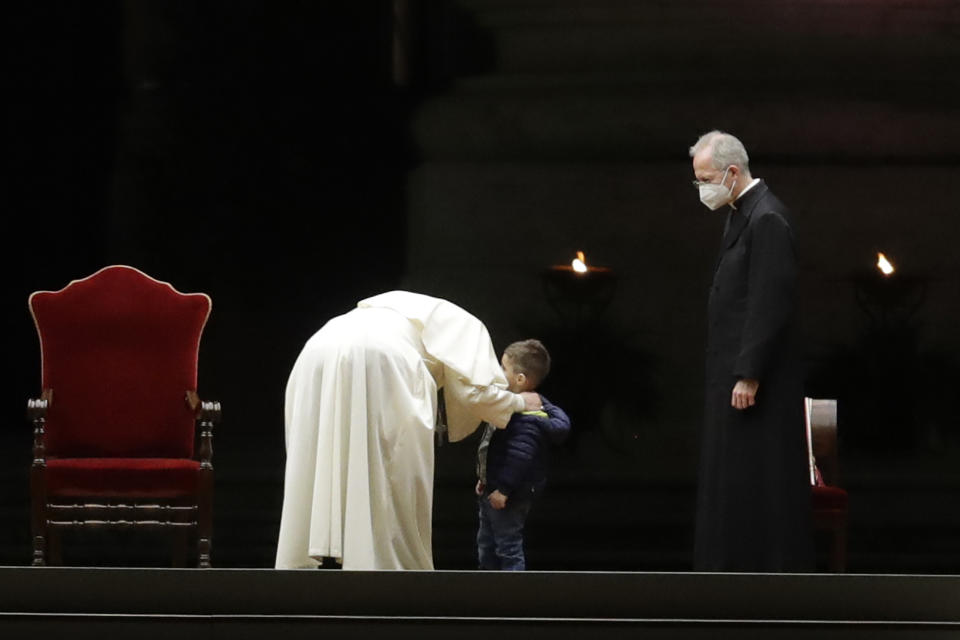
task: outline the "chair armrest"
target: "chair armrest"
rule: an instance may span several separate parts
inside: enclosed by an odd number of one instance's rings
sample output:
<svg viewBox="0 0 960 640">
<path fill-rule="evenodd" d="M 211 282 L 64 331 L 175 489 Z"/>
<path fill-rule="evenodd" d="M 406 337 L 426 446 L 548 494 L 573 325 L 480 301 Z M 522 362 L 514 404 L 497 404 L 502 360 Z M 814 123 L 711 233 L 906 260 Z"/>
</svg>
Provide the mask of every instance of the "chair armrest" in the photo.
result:
<svg viewBox="0 0 960 640">
<path fill-rule="evenodd" d="M 47 399 L 41 398 L 38 399 L 33 398 L 28 399 L 27 412 L 27 417 L 30 422 L 36 425 L 38 421 L 45 420 L 49 402 Z"/>
<path fill-rule="evenodd" d="M 203 422 L 210 422 L 212 426 L 220 423 L 221 415 L 221 406 L 219 401 L 202 401 L 195 391 L 188 390 L 185 395 L 185 400 L 187 404 L 194 413 L 198 423 Z"/>
</svg>

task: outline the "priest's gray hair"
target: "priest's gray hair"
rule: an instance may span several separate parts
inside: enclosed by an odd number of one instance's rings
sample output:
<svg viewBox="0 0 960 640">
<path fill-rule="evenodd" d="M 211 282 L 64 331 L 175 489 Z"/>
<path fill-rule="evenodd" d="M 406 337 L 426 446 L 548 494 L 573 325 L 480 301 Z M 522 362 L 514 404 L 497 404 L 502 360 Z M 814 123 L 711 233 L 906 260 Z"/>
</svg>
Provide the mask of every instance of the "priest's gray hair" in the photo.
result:
<svg viewBox="0 0 960 640">
<path fill-rule="evenodd" d="M 733 135 L 718 130 L 714 130 L 702 135 L 698 140 L 689 150 L 690 157 L 693 157 L 708 147 L 712 148 L 711 158 L 713 166 L 717 169 L 724 169 L 729 166 L 736 166 L 749 173 L 749 158 L 745 148 L 741 141 Z"/>
</svg>

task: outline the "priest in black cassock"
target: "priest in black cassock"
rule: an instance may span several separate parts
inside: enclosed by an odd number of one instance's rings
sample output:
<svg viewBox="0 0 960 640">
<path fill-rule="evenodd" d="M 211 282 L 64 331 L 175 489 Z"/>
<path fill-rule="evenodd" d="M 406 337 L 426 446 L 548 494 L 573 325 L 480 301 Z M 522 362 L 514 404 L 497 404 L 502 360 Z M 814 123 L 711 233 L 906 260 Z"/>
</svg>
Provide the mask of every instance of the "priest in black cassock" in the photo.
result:
<svg viewBox="0 0 960 640">
<path fill-rule="evenodd" d="M 695 571 L 798 572 L 813 570 L 812 517 L 803 405 L 803 381 L 796 313 L 796 261 L 794 240 L 786 208 L 762 180 L 751 178 L 745 146 L 735 137 L 717 130 L 704 135 L 690 150 L 701 202 L 713 211 L 729 205 L 722 245 L 709 295 L 705 417 L 699 478 L 694 559 Z"/>
</svg>

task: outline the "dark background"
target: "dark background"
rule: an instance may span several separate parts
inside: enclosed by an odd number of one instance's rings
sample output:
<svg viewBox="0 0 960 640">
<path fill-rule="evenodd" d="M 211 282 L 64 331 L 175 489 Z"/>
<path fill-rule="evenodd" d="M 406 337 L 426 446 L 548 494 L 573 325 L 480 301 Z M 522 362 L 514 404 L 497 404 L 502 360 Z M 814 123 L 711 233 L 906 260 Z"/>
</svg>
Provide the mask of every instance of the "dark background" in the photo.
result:
<svg viewBox="0 0 960 640">
<path fill-rule="evenodd" d="M 551 488 L 531 516 L 527 543 L 530 568 L 586 570 L 688 570 L 700 421 L 705 299 L 723 220 L 698 204 L 686 150 L 704 131 L 719 127 L 737 134 L 747 145 L 753 170 L 793 209 L 797 222 L 809 395 L 840 398 L 841 482 L 851 493 L 850 571 L 960 573 L 960 423 L 954 407 L 960 374 L 958 221 L 960 8 L 948 0 L 637 1 L 510 0 L 308 2 L 252 0 L 118 1 L 7 3 L 6 242 L 12 269 L 3 295 L 8 379 L 3 403 L 0 565 L 29 563 L 27 480 L 31 444 L 24 402 L 39 393 L 39 351 L 25 299 L 35 289 L 55 290 L 108 264 L 128 263 L 186 292 L 204 291 L 215 301 L 200 353 L 200 395 L 224 403 L 224 420 L 215 437 L 215 566 L 273 566 L 284 468 L 282 398 L 287 374 L 303 342 L 327 320 L 369 294 L 400 287 L 449 298 L 486 321 L 498 350 L 517 338 L 541 336 L 553 353 L 556 368 L 542 389 L 574 418 L 575 437 L 554 456 Z M 473 567 L 472 461 L 475 441 L 438 450 L 434 553 L 438 569 Z M 164 564 L 158 540 L 120 536 L 115 550 L 83 538 L 65 552 L 68 563 Z M 615 273 L 613 285 L 570 289 L 543 276 L 549 265 L 568 262 L 578 250 Z M 900 268 L 894 279 L 881 281 L 872 266 L 881 250 Z"/>
</svg>

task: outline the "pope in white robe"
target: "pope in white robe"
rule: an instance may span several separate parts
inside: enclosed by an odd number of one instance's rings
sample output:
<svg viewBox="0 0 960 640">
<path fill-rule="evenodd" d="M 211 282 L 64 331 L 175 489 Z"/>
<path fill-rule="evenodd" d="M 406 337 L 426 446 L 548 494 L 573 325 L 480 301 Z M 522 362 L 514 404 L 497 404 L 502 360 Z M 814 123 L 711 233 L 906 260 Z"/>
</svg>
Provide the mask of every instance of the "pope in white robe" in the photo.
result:
<svg viewBox="0 0 960 640">
<path fill-rule="evenodd" d="M 534 394 L 515 394 L 506 390 L 507 384 L 484 323 L 451 302 L 415 293 L 396 290 L 361 301 L 356 309 L 332 319 L 307 341 L 293 368 L 286 388 L 285 409 L 286 462 L 284 495 L 276 568 L 316 568 L 324 556 L 342 560 L 344 570 L 432 569 L 432 507 L 434 456 L 434 429 L 437 422 L 437 389 L 443 389 L 449 439 L 454 442 L 469 436 L 483 420 L 503 429 L 514 412 L 538 408 L 540 398 Z"/>
</svg>

